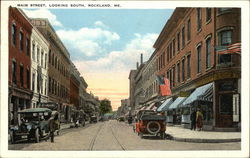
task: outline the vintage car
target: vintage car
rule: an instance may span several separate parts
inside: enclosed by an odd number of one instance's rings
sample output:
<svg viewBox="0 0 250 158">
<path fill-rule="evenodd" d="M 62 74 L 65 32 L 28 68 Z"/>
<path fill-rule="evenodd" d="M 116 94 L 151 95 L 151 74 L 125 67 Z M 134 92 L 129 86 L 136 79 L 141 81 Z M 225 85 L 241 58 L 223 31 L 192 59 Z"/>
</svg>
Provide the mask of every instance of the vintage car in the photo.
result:
<svg viewBox="0 0 250 158">
<path fill-rule="evenodd" d="M 97 123 L 97 116 L 94 115 L 90 117 L 90 123 Z"/>
<path fill-rule="evenodd" d="M 10 137 L 11 143 L 15 143 L 17 140 L 26 139 L 30 140 L 33 139 L 38 143 L 42 138 L 48 138 L 49 136 L 49 134 L 48 121 L 51 116 L 52 111 L 50 109 L 46 108 L 34 108 L 30 109 L 26 109 L 18 112 L 18 115 L 20 115 L 21 121 L 20 125 L 15 126 L 10 128 Z"/>
<path fill-rule="evenodd" d="M 163 139 L 165 139 L 166 124 L 165 120 L 165 116 L 157 114 L 155 111 L 151 110 L 141 110 L 137 112 L 136 121 L 136 123 L 135 130 L 140 137 L 143 138 L 144 135 L 150 135 L 159 136 Z"/>
</svg>

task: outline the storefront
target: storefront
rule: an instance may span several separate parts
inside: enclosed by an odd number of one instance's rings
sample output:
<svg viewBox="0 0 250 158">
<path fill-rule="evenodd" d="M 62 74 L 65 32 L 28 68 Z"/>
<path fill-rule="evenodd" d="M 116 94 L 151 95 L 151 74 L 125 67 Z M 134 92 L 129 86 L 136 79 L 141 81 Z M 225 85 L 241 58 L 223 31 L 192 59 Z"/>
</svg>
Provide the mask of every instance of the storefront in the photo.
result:
<svg viewBox="0 0 250 158">
<path fill-rule="evenodd" d="M 171 119 L 168 120 L 174 124 L 180 124 L 181 122 L 181 109 L 180 111 L 179 107 L 186 99 L 186 97 L 180 97 L 176 98 L 174 102 L 169 106 L 168 112 L 167 112 L 169 116 L 167 116 L 172 118 L 172 120 L 169 120 Z"/>
</svg>

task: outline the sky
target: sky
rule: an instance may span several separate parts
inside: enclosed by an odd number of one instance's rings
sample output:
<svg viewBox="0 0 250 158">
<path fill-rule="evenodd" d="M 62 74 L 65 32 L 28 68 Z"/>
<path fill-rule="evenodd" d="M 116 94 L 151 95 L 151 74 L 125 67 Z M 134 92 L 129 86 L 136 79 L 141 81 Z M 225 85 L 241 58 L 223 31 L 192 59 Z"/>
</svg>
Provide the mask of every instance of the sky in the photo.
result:
<svg viewBox="0 0 250 158">
<path fill-rule="evenodd" d="M 84 78 L 88 85 L 87 91 L 92 93 L 100 99 L 106 98 L 110 100 L 114 111 L 121 105 L 121 99 L 125 99 L 129 97 L 129 73 L 131 69 L 136 69 L 136 62 L 140 60 L 140 54 L 143 53 L 143 61 L 147 61 L 153 52 L 154 50 L 153 45 L 167 21 L 173 12 L 173 9 L 52 9 L 42 8 L 40 9 L 23 9 L 28 17 L 37 18 L 48 18 L 48 19 L 59 37 L 66 47 L 70 54 L 71 59 L 76 66 L 80 73 Z"/>
</svg>

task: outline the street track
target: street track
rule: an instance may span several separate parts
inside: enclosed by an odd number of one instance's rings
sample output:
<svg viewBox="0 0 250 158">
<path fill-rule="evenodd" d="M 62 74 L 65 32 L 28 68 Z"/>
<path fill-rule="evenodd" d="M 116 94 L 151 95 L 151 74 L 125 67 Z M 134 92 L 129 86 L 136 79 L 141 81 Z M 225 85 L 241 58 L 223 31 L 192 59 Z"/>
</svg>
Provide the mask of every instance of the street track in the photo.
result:
<svg viewBox="0 0 250 158">
<path fill-rule="evenodd" d="M 110 126 L 111 132 L 112 134 L 115 139 L 122 149 L 123 150 L 125 151 L 125 147 L 123 146 L 115 135 L 113 130 L 112 125 Z"/>
<path fill-rule="evenodd" d="M 93 149 L 96 139 L 100 132 L 104 124 L 103 124 L 101 125 L 100 125 L 96 133 L 91 141 L 89 146 L 89 150 L 93 150 Z"/>
</svg>

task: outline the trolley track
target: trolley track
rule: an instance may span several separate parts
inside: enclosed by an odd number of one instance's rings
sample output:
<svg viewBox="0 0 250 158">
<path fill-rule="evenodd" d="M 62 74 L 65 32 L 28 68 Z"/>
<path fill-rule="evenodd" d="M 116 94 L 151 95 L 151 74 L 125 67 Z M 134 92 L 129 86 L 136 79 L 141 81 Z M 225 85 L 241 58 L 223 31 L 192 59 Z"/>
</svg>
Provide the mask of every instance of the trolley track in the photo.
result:
<svg viewBox="0 0 250 158">
<path fill-rule="evenodd" d="M 90 143 L 89 148 L 89 150 L 93 150 L 94 145 L 98 135 L 99 135 L 100 132 L 104 124 L 103 124 L 99 126 L 97 131 Z"/>
<path fill-rule="evenodd" d="M 114 133 L 112 125 L 110 126 L 111 132 L 116 141 L 122 149 L 123 150 L 125 151 L 125 148 L 118 139 Z"/>
</svg>

